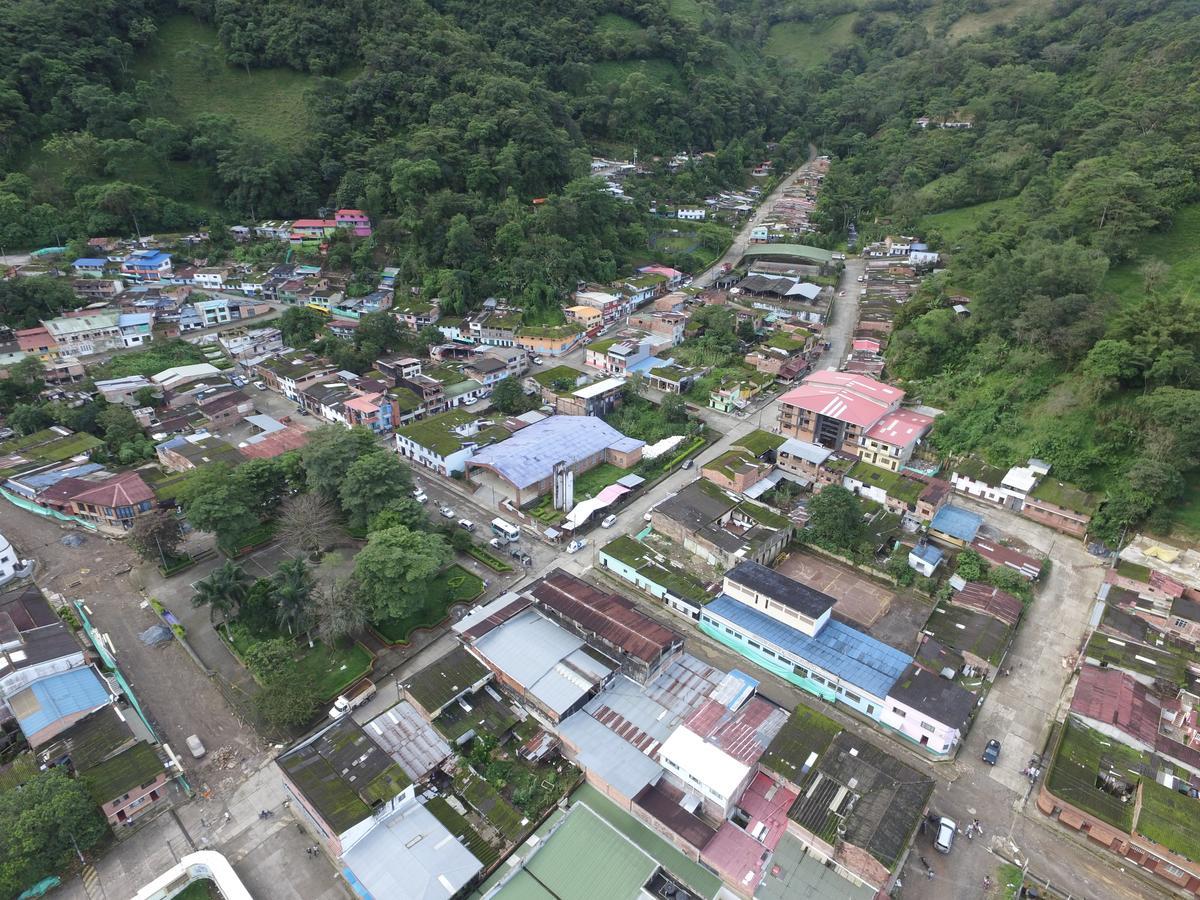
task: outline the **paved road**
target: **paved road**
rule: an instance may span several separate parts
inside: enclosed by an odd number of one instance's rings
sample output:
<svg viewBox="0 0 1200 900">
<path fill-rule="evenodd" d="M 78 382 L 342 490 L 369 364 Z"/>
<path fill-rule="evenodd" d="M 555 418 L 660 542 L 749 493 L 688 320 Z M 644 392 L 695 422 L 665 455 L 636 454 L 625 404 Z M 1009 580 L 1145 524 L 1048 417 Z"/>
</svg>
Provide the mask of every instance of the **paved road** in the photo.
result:
<svg viewBox="0 0 1200 900">
<path fill-rule="evenodd" d="M 739 262 L 749 245 L 751 232 L 754 227 L 765 221 L 769 221 L 774 205 L 800 176 L 802 168 L 798 168 L 781 180 L 771 193 L 755 209 L 742 228 L 735 236 L 726 253 L 704 272 L 694 278 L 693 285 L 703 288 L 710 286 L 722 271 L 724 265 L 734 266 Z M 815 157 L 815 148 L 810 153 L 810 163 Z"/>
</svg>

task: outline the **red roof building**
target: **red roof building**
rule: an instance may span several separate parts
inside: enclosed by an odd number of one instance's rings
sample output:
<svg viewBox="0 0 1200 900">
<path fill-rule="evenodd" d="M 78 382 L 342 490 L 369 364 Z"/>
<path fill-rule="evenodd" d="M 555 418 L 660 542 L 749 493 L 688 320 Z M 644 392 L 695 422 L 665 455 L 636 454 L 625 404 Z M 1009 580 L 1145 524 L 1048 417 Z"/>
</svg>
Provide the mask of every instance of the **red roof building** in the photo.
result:
<svg viewBox="0 0 1200 900">
<path fill-rule="evenodd" d="M 951 599 L 952 604 L 979 612 L 998 620 L 1011 627 L 1016 625 L 1023 613 L 1023 604 L 1018 598 L 991 585 L 977 582 L 968 582 L 962 590 L 956 592 Z"/>
<path fill-rule="evenodd" d="M 800 385 L 784 394 L 780 399 L 779 433 L 833 449 L 857 453 L 862 438 L 889 414 L 897 410 L 905 392 L 866 376 L 844 372 L 818 371 L 807 376 Z"/>
<path fill-rule="evenodd" d="M 128 472 L 99 481 L 86 481 L 87 487 L 81 489 L 69 498 L 70 511 L 75 516 L 111 530 L 125 531 L 132 527 L 137 517 L 151 511 L 155 505 L 155 494 L 137 472 Z"/>
<path fill-rule="evenodd" d="M 971 543 L 971 548 L 977 552 L 991 565 L 1009 567 L 1029 580 L 1034 580 L 1041 575 L 1042 565 L 1040 560 L 994 541 L 982 538 L 978 538 Z"/>
<path fill-rule="evenodd" d="M 1117 669 L 1085 665 L 1081 669 L 1071 705 L 1071 712 L 1090 726 L 1117 740 L 1146 752 L 1153 751 L 1158 741 L 1160 720 L 1162 716 L 1161 702 L 1142 684 L 1129 675 Z"/>
</svg>

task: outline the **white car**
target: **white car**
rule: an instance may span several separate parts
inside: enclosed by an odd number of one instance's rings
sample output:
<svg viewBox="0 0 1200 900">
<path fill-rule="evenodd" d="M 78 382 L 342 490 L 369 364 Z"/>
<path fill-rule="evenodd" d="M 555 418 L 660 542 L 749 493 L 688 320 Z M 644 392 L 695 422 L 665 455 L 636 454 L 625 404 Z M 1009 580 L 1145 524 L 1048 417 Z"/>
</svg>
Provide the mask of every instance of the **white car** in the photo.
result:
<svg viewBox="0 0 1200 900">
<path fill-rule="evenodd" d="M 937 835 L 934 842 L 935 849 L 943 853 L 950 853 L 957 826 L 953 820 L 943 816 L 939 821 Z"/>
<path fill-rule="evenodd" d="M 415 488 L 412 493 L 413 498 L 420 503 L 425 503 L 428 499 L 427 494 L 420 488 Z"/>
<path fill-rule="evenodd" d="M 254 387 L 260 391 L 264 391 L 267 389 L 265 384 L 262 380 L 253 382 Z"/>
<path fill-rule="evenodd" d="M 616 523 L 617 519 L 616 515 L 611 514 L 602 519 L 601 525 L 603 528 L 607 528 L 612 527 Z"/>
<path fill-rule="evenodd" d="M 479 397 L 472 396 L 467 398 L 463 400 L 463 405 L 468 406 L 474 405 L 476 402 L 477 404 Z"/>
<path fill-rule="evenodd" d="M 439 510 L 441 515 L 446 518 L 454 518 L 456 514 L 453 509 L 444 505 L 440 505 Z"/>
<path fill-rule="evenodd" d="M 205 756 L 206 752 L 206 748 L 197 735 L 193 734 L 186 737 L 186 743 L 190 752 L 195 759 L 199 759 Z"/>
<path fill-rule="evenodd" d="M 571 541 L 567 547 L 567 552 L 571 554 L 575 553 L 584 548 L 587 544 L 587 540 L 582 538 Z"/>
<path fill-rule="evenodd" d="M 469 520 L 465 519 L 458 519 L 457 526 L 471 533 L 475 528 L 475 524 Z"/>
<path fill-rule="evenodd" d="M 534 365 L 543 365 L 543 358 L 539 356 L 535 356 L 532 361 Z"/>
</svg>

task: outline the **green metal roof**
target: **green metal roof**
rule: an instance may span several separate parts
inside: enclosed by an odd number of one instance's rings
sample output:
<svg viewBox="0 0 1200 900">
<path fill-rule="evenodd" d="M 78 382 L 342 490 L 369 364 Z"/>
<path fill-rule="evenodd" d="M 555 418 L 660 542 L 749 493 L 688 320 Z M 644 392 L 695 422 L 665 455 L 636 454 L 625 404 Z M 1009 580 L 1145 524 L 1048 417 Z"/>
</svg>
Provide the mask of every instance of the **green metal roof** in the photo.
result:
<svg viewBox="0 0 1200 900">
<path fill-rule="evenodd" d="M 745 258 L 775 257 L 804 260 L 820 264 L 827 264 L 833 261 L 833 255 L 832 251 L 806 245 L 783 243 L 773 243 L 756 245 L 750 248 L 743 254 Z"/>
</svg>

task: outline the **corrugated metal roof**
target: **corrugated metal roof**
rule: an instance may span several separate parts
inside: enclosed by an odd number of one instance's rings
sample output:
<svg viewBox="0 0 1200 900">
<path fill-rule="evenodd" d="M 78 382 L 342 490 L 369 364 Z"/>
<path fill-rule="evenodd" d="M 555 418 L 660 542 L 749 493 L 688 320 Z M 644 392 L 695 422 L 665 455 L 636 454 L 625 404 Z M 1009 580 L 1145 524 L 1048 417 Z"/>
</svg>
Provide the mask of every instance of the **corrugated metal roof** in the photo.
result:
<svg viewBox="0 0 1200 900">
<path fill-rule="evenodd" d="M 564 462 L 570 467 L 610 447 L 626 451 L 644 446 L 644 442 L 627 437 L 598 418 L 587 416 L 554 416 L 519 431 L 507 440 L 477 451 L 468 466 L 487 466 L 519 488 L 525 488 L 550 477 L 555 463 Z"/>
<path fill-rule="evenodd" d="M 723 619 L 743 630 L 759 637 L 800 659 L 807 660 L 849 684 L 858 687 L 879 698 L 885 697 L 893 684 L 912 660 L 911 656 L 834 619 L 829 620 L 815 637 L 810 637 L 724 594 L 704 607 L 704 614 Z"/>
<path fill-rule="evenodd" d="M 982 517 L 965 509 L 948 504 L 940 509 L 934 517 L 930 525 L 930 529 L 950 536 L 969 543 L 974 540 L 983 523 Z"/>
<path fill-rule="evenodd" d="M 532 610 L 527 610 L 475 640 L 474 648 L 494 665 L 519 684 L 550 710 L 560 713 L 565 711 L 607 676 L 613 670 L 581 650 L 584 641 Z"/>
<path fill-rule="evenodd" d="M 574 755 L 580 766 L 600 779 L 624 797 L 631 799 L 649 784 L 656 782 L 663 773 L 662 767 L 623 738 L 600 723 L 586 712 L 580 711 L 559 723 L 558 733 L 565 743 L 577 749 Z"/>
<path fill-rule="evenodd" d="M 375 900 L 446 900 L 455 894 L 483 868 L 482 863 L 464 846 L 421 804 L 413 802 L 396 813 L 378 822 L 370 832 L 343 855 L 342 860 Z"/>
<path fill-rule="evenodd" d="M 95 710 L 109 701 L 110 695 L 104 683 L 91 667 L 81 667 L 40 679 L 10 698 L 9 703 L 23 733 L 29 737 L 63 719 L 81 712 Z"/>
</svg>

